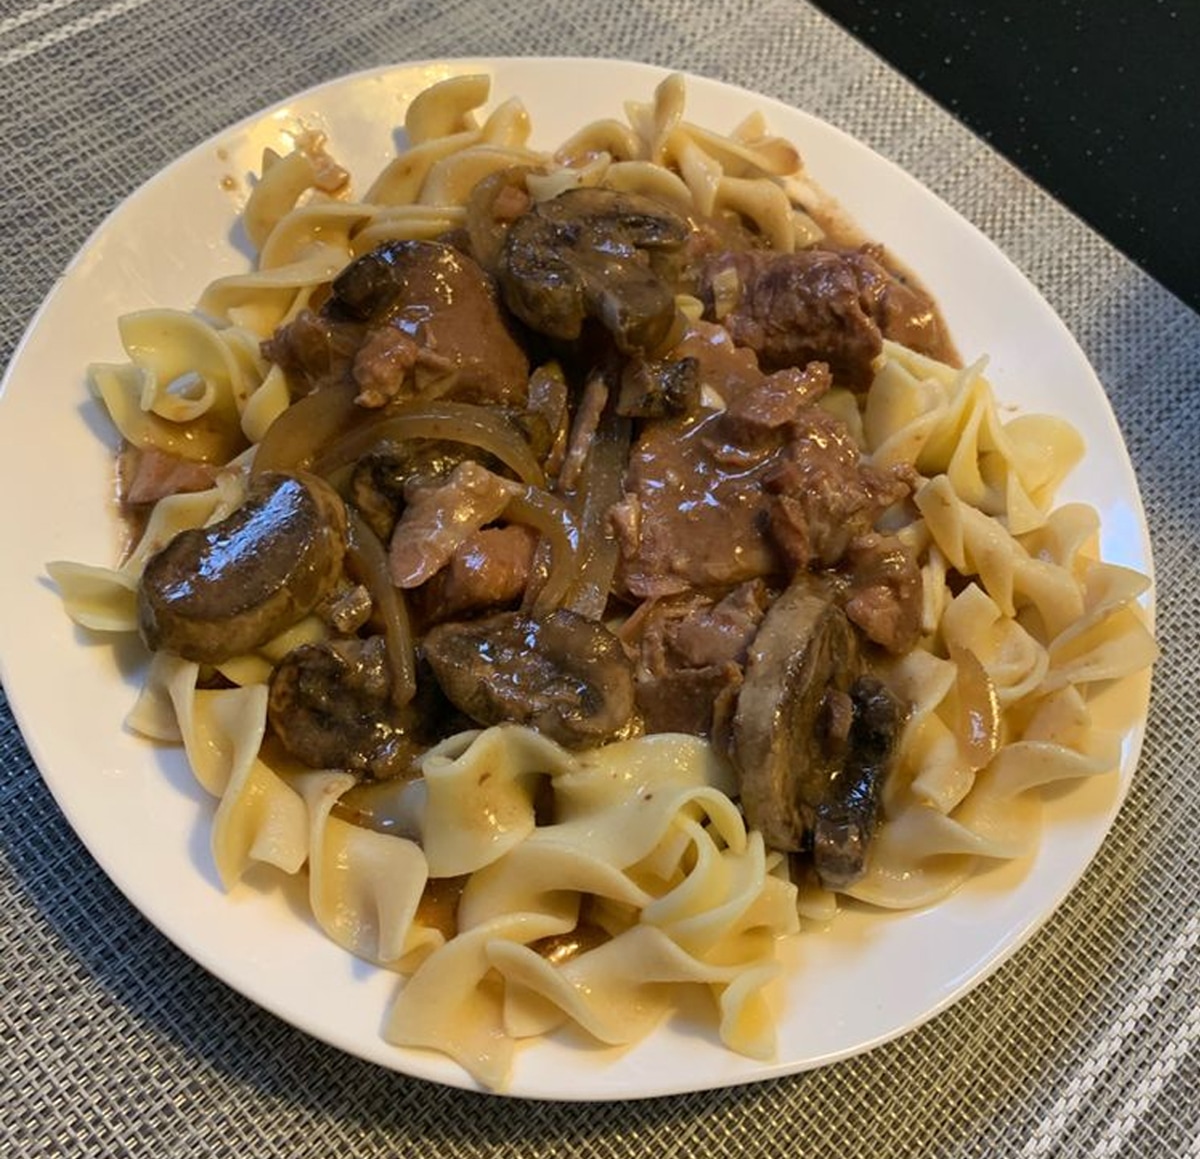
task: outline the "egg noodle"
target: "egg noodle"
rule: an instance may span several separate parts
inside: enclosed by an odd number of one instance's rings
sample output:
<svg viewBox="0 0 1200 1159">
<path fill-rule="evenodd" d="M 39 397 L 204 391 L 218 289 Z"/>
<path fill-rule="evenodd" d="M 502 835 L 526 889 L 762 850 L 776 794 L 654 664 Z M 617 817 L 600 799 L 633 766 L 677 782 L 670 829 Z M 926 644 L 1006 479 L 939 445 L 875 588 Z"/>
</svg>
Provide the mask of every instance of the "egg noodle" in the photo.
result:
<svg viewBox="0 0 1200 1159">
<path fill-rule="evenodd" d="M 384 1032 L 390 1043 L 445 1052 L 487 1088 L 505 1087 L 517 1045 L 573 1023 L 603 1044 L 628 1044 L 650 1033 L 675 1008 L 685 987 L 709 990 L 716 1034 L 731 1050 L 770 1060 L 780 1001 L 778 940 L 835 914 L 840 898 L 789 867 L 742 818 L 733 771 L 715 746 L 692 735 L 653 734 L 572 753 L 524 726 L 502 725 L 447 737 L 420 760 L 421 778 L 404 787 L 419 833 L 404 835 L 355 824 L 337 804 L 358 780 L 345 770 L 297 770 L 264 747 L 271 668 L 292 648 L 329 632 L 313 615 L 262 648 L 219 665 L 222 680 L 165 651 L 154 654 L 128 726 L 155 741 L 182 744 L 198 782 L 215 798 L 211 852 L 228 890 L 258 863 L 307 880 L 313 918 L 343 948 L 400 975 Z M 1065 421 L 1028 414 L 1002 421 L 982 360 L 958 369 L 886 341 L 871 386 L 859 397 L 837 388 L 821 403 L 846 421 L 870 464 L 912 466 L 920 477 L 911 501 L 885 517 L 919 562 L 924 587 L 921 642 L 911 652 L 879 663 L 877 673 L 908 709 L 866 874 L 844 892 L 884 908 L 925 907 L 955 891 L 982 863 L 1027 856 L 1039 840 L 1040 789 L 1079 778 L 1116 773 L 1127 723 L 1106 713 L 1116 682 L 1140 678 L 1157 654 L 1140 603 L 1147 578 L 1098 558 L 1098 514 L 1088 505 L 1055 505 L 1056 491 L 1085 448 Z M 590 123 L 550 154 L 530 146 L 530 117 L 516 98 L 485 115 L 489 78 L 465 75 L 434 85 L 411 102 L 404 122 L 408 144 L 357 199 L 316 136 L 301 133 L 287 155 L 268 153 L 241 220 L 258 256 L 251 270 L 209 284 L 195 310 L 151 309 L 118 320 L 127 362 L 90 367 L 91 386 L 126 442 L 223 465 L 209 489 L 159 499 L 130 555 L 116 568 L 59 561 L 48 566 L 73 620 L 98 633 L 137 633 L 137 587 L 145 562 L 181 530 L 214 524 L 241 504 L 257 444 L 291 402 L 283 371 L 259 347 L 351 261 L 386 240 L 437 238 L 463 226 L 468 195 L 487 174 L 526 165 L 535 199 L 589 184 L 649 195 L 685 213 L 737 212 L 779 251 L 819 240 L 822 198 L 792 145 L 769 135 L 758 115 L 723 135 L 688 122 L 682 78 L 666 78 L 647 103 L 627 103 L 625 118 Z M 449 884 L 458 903 L 449 924 L 434 902 Z"/>
</svg>

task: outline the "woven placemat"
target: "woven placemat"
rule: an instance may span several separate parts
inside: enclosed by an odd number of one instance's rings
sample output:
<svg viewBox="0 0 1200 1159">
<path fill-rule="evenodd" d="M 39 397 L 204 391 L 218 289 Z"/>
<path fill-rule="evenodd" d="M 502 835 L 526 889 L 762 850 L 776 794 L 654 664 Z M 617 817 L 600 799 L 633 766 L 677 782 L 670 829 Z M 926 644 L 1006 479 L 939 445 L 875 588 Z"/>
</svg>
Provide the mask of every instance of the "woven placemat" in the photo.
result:
<svg viewBox="0 0 1200 1159">
<path fill-rule="evenodd" d="M 1200 413 L 1190 404 L 1200 379 L 1200 319 L 814 9 L 790 0 L 562 0 L 545 7 L 502 0 L 398 0 L 369 4 L 340 0 L 52 0 L 12 7 L 0 15 L 5 234 L 1 255 L 0 358 L 6 361 L 56 276 L 104 215 L 161 166 L 228 123 L 308 85 L 378 64 L 446 55 L 590 55 L 633 58 L 727 80 L 778 97 L 839 125 L 901 164 L 993 237 L 1048 298 L 1080 341 L 1107 388 L 1139 474 L 1157 557 L 1160 660 L 1142 764 L 1127 803 L 1094 865 L 1049 925 L 992 978 L 934 1022 L 865 1056 L 815 1072 L 738 1089 L 632 1103 L 556 1104 L 503 1100 L 435 1087 L 354 1060 L 267 1015 L 192 964 L 129 905 L 83 850 L 40 780 L 0 693 L 0 1154 L 16 1156 L 448 1156 L 659 1156 L 1200 1155 L 1200 915 L 1200 708 L 1200 471 Z"/>
</svg>

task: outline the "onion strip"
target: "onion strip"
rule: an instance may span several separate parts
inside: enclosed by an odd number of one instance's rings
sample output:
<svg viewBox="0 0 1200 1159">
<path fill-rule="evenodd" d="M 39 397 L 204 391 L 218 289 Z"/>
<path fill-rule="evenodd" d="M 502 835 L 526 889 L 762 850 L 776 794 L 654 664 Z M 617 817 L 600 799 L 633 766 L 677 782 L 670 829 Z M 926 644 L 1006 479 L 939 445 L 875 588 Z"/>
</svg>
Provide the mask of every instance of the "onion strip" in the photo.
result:
<svg viewBox="0 0 1200 1159">
<path fill-rule="evenodd" d="M 371 414 L 353 401 L 357 390 L 350 385 L 338 384 L 320 389 L 295 401 L 271 423 L 255 451 L 252 472 L 256 476 L 268 471 L 292 471 L 308 468 L 326 444 L 344 437 Z"/>
<path fill-rule="evenodd" d="M 544 485 L 544 473 L 526 439 L 504 418 L 481 406 L 445 400 L 415 400 L 387 408 L 367 423 L 353 427 L 323 449 L 312 465 L 315 473 L 326 476 L 387 444 L 420 438 L 446 440 L 475 446 L 491 454 L 514 472 L 521 481 L 536 487 Z"/>
<path fill-rule="evenodd" d="M 527 487 L 509 500 L 504 513 L 505 519 L 533 527 L 542 537 L 536 558 L 540 559 L 548 551 L 549 559 L 544 578 L 537 576 L 531 577 L 524 603 L 525 609 L 536 616 L 545 615 L 560 607 L 577 574 L 579 550 L 579 529 L 569 508 L 560 499 L 539 488 Z"/>
<path fill-rule="evenodd" d="M 577 495 L 576 512 L 580 534 L 581 560 L 577 574 L 564 600 L 565 607 L 591 619 L 600 620 L 606 609 L 619 557 L 619 545 L 609 520 L 610 511 L 623 497 L 625 466 L 628 458 L 631 439 L 631 423 L 626 419 L 608 413 L 600 422 L 589 454 L 583 466 Z"/>
<path fill-rule="evenodd" d="M 378 538 L 353 506 L 347 505 L 348 523 L 348 561 L 351 569 L 368 590 L 375 609 L 381 619 L 392 683 L 391 698 L 395 707 L 403 707 L 414 698 L 417 686 L 415 648 L 405 597 L 390 581 L 386 552 Z"/>
</svg>

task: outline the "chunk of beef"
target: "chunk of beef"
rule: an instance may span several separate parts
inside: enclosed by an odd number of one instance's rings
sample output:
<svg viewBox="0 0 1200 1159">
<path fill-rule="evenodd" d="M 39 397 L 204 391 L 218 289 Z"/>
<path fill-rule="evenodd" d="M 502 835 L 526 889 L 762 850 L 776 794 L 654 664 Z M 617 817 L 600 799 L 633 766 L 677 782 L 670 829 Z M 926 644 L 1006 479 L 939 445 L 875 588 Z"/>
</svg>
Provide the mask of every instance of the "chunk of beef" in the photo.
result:
<svg viewBox="0 0 1200 1159">
<path fill-rule="evenodd" d="M 742 680 L 742 664 L 769 600 L 765 587 L 759 581 L 743 584 L 718 600 L 698 593 L 652 603 L 648 610 L 633 617 L 629 635 L 636 635 L 637 656 L 636 665 L 637 701 L 647 732 L 683 732 L 719 738 L 726 729 Z"/>
<path fill-rule="evenodd" d="M 408 504 L 393 532 L 389 548 L 389 569 L 393 583 L 400 588 L 414 588 L 424 583 L 445 566 L 468 538 L 499 517 L 514 494 L 514 485 L 470 459 L 457 466 L 446 481 L 430 486 L 419 486 L 406 493 Z"/>
<path fill-rule="evenodd" d="M 350 498 L 381 542 L 389 542 L 396 522 L 406 505 L 406 494 L 420 488 L 435 486 L 447 480 L 456 468 L 471 459 L 490 470 L 500 466 L 492 457 L 469 445 L 445 440 L 421 438 L 391 443 L 360 458 L 351 472 Z"/>
<path fill-rule="evenodd" d="M 465 613 L 496 610 L 512 604 L 523 596 L 530 577 L 538 536 L 528 527 L 517 523 L 499 527 L 486 527 L 466 537 L 457 547 L 446 565 L 418 591 L 419 605 L 428 623 L 460 617 Z"/>
<path fill-rule="evenodd" d="M 846 252 L 815 248 L 788 254 L 762 250 L 724 253 L 708 259 L 701 272 L 701 294 L 706 298 L 710 317 L 715 317 L 714 281 L 728 285 L 731 270 L 737 284 L 733 303 L 719 319 L 736 343 L 756 351 L 763 369 L 772 370 L 788 366 L 803 367 L 816 360 L 829 364 L 835 382 L 860 391 L 870 385 L 884 336 L 926 353 L 944 357 L 948 344 L 935 303 L 919 289 L 897 278 L 882 264 L 877 246 Z"/>
<path fill-rule="evenodd" d="M 305 310 L 264 344 L 265 355 L 283 367 L 294 393 L 300 396 L 335 382 L 353 380 L 360 389 L 359 401 L 366 406 L 381 406 L 394 397 L 435 396 L 471 402 L 523 405 L 529 369 L 525 353 L 513 335 L 490 278 L 477 263 L 456 248 L 434 241 L 398 241 L 385 243 L 354 261 L 336 278 L 319 314 Z"/>
<path fill-rule="evenodd" d="M 923 601 L 922 575 L 912 554 L 898 538 L 872 532 L 855 538 L 850 544 L 843 566 L 850 578 L 845 600 L 846 613 L 868 638 L 896 654 L 902 654 L 912 649 L 920 638 Z"/>
<path fill-rule="evenodd" d="M 122 502 L 136 506 L 153 503 L 170 495 L 205 490 L 214 486 L 219 469 L 218 465 L 184 458 L 153 447 L 139 447 L 126 443 L 122 448 L 117 462 L 118 496 Z"/>
<path fill-rule="evenodd" d="M 910 472 L 903 467 L 883 470 L 861 462 L 859 450 L 844 423 L 815 406 L 801 411 L 788 427 L 789 438 L 762 481 L 769 496 L 769 526 L 771 538 L 793 570 L 814 566 L 832 567 L 841 561 L 854 538 L 868 533 L 885 510 L 909 494 L 912 486 Z"/>
<path fill-rule="evenodd" d="M 884 338 L 894 341 L 919 352 L 952 364 L 957 364 L 958 357 L 945 323 L 933 298 L 909 277 L 888 267 L 882 246 L 868 244 L 844 254 L 854 273 L 864 308 L 879 328 Z"/>
<path fill-rule="evenodd" d="M 800 569 L 835 566 L 854 536 L 869 532 L 882 511 L 908 493 L 910 482 L 905 472 L 881 471 L 860 463 L 859 450 L 843 422 L 811 403 L 829 384 L 822 366 L 763 375 L 751 351 L 736 348 L 720 328 L 702 326 L 690 332 L 675 350 L 697 359 L 701 384 L 714 403 L 690 416 L 646 421 L 630 455 L 625 497 L 613 513 L 622 552 L 618 579 L 627 592 L 640 599 L 698 589 L 728 588 L 751 579 L 770 576 L 785 580 Z"/>
</svg>

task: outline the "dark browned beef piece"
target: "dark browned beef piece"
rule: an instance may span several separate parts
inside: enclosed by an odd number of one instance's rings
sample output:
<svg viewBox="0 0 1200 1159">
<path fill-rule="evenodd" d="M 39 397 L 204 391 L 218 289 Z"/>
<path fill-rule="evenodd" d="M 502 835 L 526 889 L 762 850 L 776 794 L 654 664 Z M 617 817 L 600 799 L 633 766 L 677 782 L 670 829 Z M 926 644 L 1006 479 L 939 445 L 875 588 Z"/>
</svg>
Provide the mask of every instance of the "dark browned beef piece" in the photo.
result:
<svg viewBox="0 0 1200 1159">
<path fill-rule="evenodd" d="M 294 394 L 302 395 L 327 384 L 353 377 L 362 389 L 368 405 L 381 405 L 390 397 L 432 394 L 464 401 L 522 406 L 526 395 L 529 368 L 526 355 L 513 336 L 490 278 L 474 260 L 447 244 L 423 241 L 399 241 L 386 243 L 351 263 L 336 279 L 319 315 L 305 310 L 264 344 L 264 355 L 283 366 Z"/>
<path fill-rule="evenodd" d="M 915 646 L 921 634 L 922 588 L 921 572 L 911 553 L 898 538 L 872 532 L 854 539 L 850 544 L 844 563 L 850 582 L 845 599 L 845 609 L 849 619 L 859 627 L 868 638 L 896 654 L 903 654 Z"/>
<path fill-rule="evenodd" d="M 742 681 L 742 668 L 748 647 L 770 600 L 764 584 L 756 581 L 741 585 L 719 600 L 699 593 L 654 603 L 646 614 L 636 619 L 638 633 L 636 671 L 637 702 L 647 732 L 683 732 L 719 738 L 726 728 Z"/>
<path fill-rule="evenodd" d="M 776 577 L 785 582 L 798 569 L 835 566 L 855 536 L 868 533 L 883 510 L 908 493 L 908 481 L 902 474 L 861 465 L 858 447 L 842 422 L 810 402 L 824 387 L 823 370 L 801 373 L 791 369 L 763 376 L 751 351 L 734 348 L 721 330 L 701 325 L 678 344 L 673 355 L 697 358 L 701 385 L 720 398 L 725 406 L 682 417 L 646 421 L 631 453 L 624 500 L 613 513 L 622 553 L 618 581 L 635 598 L 659 597 L 694 590 L 728 589 L 753 578 Z"/>
<path fill-rule="evenodd" d="M 701 271 L 701 293 L 713 312 L 713 280 L 736 274 L 737 287 L 732 307 L 719 319 L 737 344 L 755 350 L 763 370 L 805 366 L 814 360 L 829 364 L 835 383 L 859 390 L 868 387 L 884 336 L 940 357 L 947 347 L 936 306 L 926 294 L 892 275 L 880 262 L 878 249 L 866 247 L 847 252 L 816 248 L 788 254 L 760 250 L 731 252 L 708 258 Z"/>
<path fill-rule="evenodd" d="M 283 368 L 293 400 L 325 387 L 349 380 L 355 355 L 365 339 L 367 327 L 364 323 L 332 319 L 322 312 L 304 308 L 295 318 L 281 326 L 261 345 L 264 357 Z"/>
</svg>

